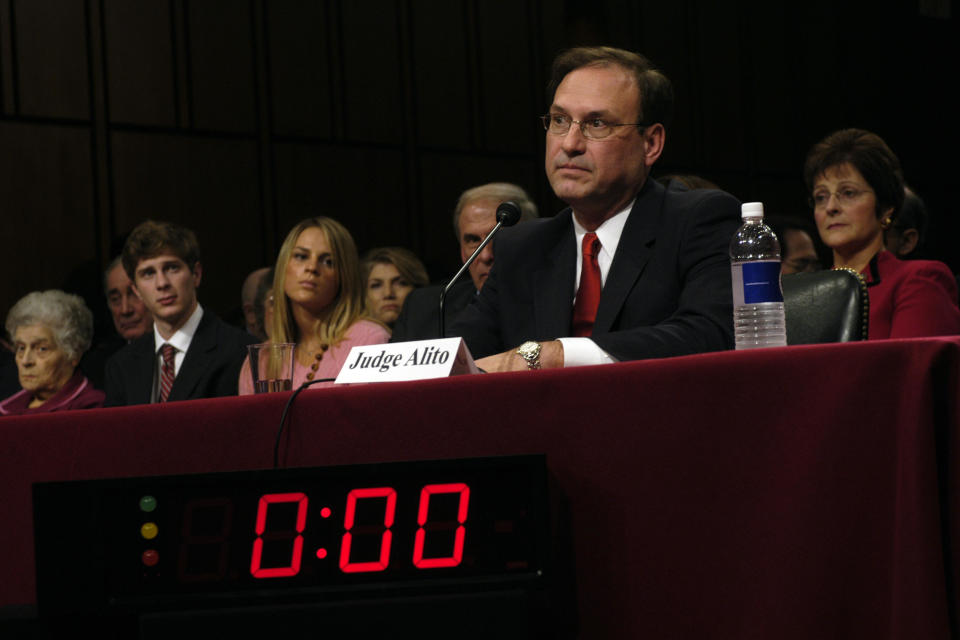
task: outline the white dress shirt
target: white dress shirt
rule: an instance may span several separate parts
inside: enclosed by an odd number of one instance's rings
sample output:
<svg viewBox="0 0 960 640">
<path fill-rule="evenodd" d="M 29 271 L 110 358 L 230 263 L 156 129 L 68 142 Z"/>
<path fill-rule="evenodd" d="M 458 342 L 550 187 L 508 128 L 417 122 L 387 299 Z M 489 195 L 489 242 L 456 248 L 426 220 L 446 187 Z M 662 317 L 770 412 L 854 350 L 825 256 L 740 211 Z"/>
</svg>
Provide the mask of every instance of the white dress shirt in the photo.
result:
<svg viewBox="0 0 960 640">
<path fill-rule="evenodd" d="M 618 246 L 624 227 L 635 201 L 634 198 L 624 209 L 605 221 L 594 231 L 601 243 L 601 249 L 597 259 L 601 273 L 601 283 L 605 285 L 608 273 Z M 564 354 L 564 367 L 611 363 L 618 361 L 588 337 L 565 337 L 559 339 L 563 346 Z M 576 265 L 576 276 L 573 284 L 575 300 L 580 281 L 582 266 L 582 246 L 583 238 L 588 232 L 577 220 L 575 215 L 573 215 L 577 252 Z"/>
<path fill-rule="evenodd" d="M 198 326 L 202 318 L 203 310 L 199 303 L 196 308 L 183 326 L 179 329 L 168 339 L 164 339 L 160 334 L 155 323 L 153 328 L 156 351 L 155 355 L 156 365 L 151 402 L 155 403 L 159 400 L 160 384 L 163 363 L 162 348 L 163 344 L 169 344 L 176 349 L 174 363 L 175 375 L 179 374 L 180 369 Z"/>
</svg>

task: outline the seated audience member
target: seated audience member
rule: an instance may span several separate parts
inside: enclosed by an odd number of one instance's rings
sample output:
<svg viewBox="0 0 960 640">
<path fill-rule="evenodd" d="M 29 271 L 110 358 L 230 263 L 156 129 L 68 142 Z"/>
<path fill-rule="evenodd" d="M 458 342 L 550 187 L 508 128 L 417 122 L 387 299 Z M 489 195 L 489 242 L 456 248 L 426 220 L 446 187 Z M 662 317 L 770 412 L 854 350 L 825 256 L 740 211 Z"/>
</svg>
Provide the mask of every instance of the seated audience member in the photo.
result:
<svg viewBox="0 0 960 640">
<path fill-rule="evenodd" d="M 453 212 L 453 227 L 459 244 L 461 261 L 466 262 L 486 236 L 496 226 L 496 208 L 505 201 L 514 201 L 521 209 L 521 223 L 537 218 L 537 208 L 527 193 L 519 186 L 509 183 L 488 183 L 467 190 L 460 195 Z M 393 341 L 419 340 L 439 337 L 439 299 L 444 285 L 421 288 L 411 292 L 393 328 Z M 447 294 L 445 301 L 444 321 L 447 328 L 476 296 L 490 273 L 493 263 L 493 243 L 489 243 L 469 268 L 470 278 L 462 277 Z"/>
<path fill-rule="evenodd" d="M 395 323 L 409 293 L 428 284 L 429 280 L 425 266 L 413 253 L 405 249 L 396 247 L 373 248 L 366 253 L 361 262 L 361 266 L 366 289 L 366 308 L 370 316 L 390 327 Z"/>
<path fill-rule="evenodd" d="M 476 300 L 456 320 L 450 331 L 464 338 L 480 369 L 488 371 L 531 370 L 683 355 L 733 347 L 732 302 L 729 244 L 739 224 L 740 203 L 726 192 L 707 189 L 686 190 L 682 185 L 664 187 L 648 175 L 663 151 L 673 107 L 673 91 L 669 79 L 640 54 L 608 47 L 582 47 L 563 52 L 554 60 L 548 92 L 549 106 L 542 119 L 545 132 L 545 171 L 556 196 L 571 206 L 557 215 L 511 229 L 498 237 L 493 270 Z"/>
<path fill-rule="evenodd" d="M 83 353 L 89 348 L 93 332 L 93 315 L 80 297 L 57 290 L 29 293 L 16 303 L 7 316 L 6 329 L 13 338 L 20 383 L 22 390 L 0 403 L 0 415 L 21 415 L 75 409 L 83 409 L 103 406 L 104 393 L 96 389 L 76 368 Z"/>
<path fill-rule="evenodd" d="M 830 134 L 809 151 L 804 168 L 804 178 L 810 194 L 817 228 L 824 243 L 833 250 L 833 268 L 847 267 L 861 273 L 867 282 L 869 297 L 869 339 L 877 339 L 960 334 L 960 313 L 956 281 L 946 265 L 939 262 L 920 260 L 902 261 L 884 247 L 884 231 L 891 227 L 905 197 L 899 160 L 879 136 L 864 130 L 846 129 Z"/>
<path fill-rule="evenodd" d="M 256 293 L 261 287 L 271 269 L 267 266 L 256 270 L 248 275 L 243 284 L 241 292 L 242 309 L 247 332 L 262 342 L 267 339 L 266 331 L 262 322 L 262 317 L 258 318 L 256 311 Z"/>
<path fill-rule="evenodd" d="M 390 334 L 383 325 L 368 318 L 364 310 L 364 290 L 355 243 L 347 229 L 334 220 L 324 216 L 303 220 L 291 230 L 281 247 L 276 264 L 273 282 L 273 318 L 267 329 L 273 343 L 296 343 L 293 384 L 295 388 L 310 380 L 336 377 L 353 346 L 386 343 Z M 240 372 L 239 387 L 241 396 L 255 393 L 248 359 Z"/>
<path fill-rule="evenodd" d="M 253 302 L 253 310 L 255 317 L 255 321 L 258 326 L 262 327 L 264 335 L 264 341 L 269 340 L 268 329 L 271 325 L 273 315 L 272 311 L 273 303 L 272 289 L 275 271 L 275 267 L 270 267 L 258 283 Z"/>
<path fill-rule="evenodd" d="M 914 259 L 922 257 L 929 217 L 924 201 L 906 185 L 904 195 L 904 202 L 889 228 L 885 232 L 884 242 L 886 249 L 901 259 Z"/>
<path fill-rule="evenodd" d="M 147 221 L 135 228 L 128 238 L 122 252 L 122 263 L 133 284 L 134 290 L 154 319 L 153 329 L 124 347 L 107 362 L 106 375 L 107 406 L 131 405 L 233 395 L 237 393 L 237 378 L 248 344 L 256 341 L 245 332 L 224 322 L 199 304 L 197 293 L 202 273 L 199 247 L 194 233 L 188 229 L 166 222 Z"/>
<path fill-rule="evenodd" d="M 814 231 L 804 222 L 787 217 L 774 215 L 765 217 L 764 221 L 774 232 L 781 244 L 781 275 L 822 270 L 822 266 L 813 237 Z"/>
<path fill-rule="evenodd" d="M 0 335 L 0 399 L 9 397 L 21 389 L 19 384 L 18 373 L 14 355 L 14 348 Z"/>
<path fill-rule="evenodd" d="M 116 334 L 94 346 L 85 354 L 80 363 L 80 368 L 97 388 L 105 385 L 105 368 L 107 360 L 124 346 L 151 330 L 152 326 L 152 316 L 134 291 L 132 282 L 124 269 L 119 255 L 110 264 L 104 274 L 104 292 L 116 332 Z"/>
</svg>

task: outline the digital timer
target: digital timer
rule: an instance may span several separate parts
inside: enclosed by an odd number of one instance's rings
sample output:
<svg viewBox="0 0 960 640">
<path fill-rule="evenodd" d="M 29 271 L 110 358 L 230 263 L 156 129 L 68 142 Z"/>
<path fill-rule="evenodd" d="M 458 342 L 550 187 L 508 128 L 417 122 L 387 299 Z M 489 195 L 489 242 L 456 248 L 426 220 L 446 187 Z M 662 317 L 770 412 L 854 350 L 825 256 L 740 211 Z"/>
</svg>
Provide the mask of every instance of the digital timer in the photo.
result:
<svg viewBox="0 0 960 640">
<path fill-rule="evenodd" d="M 327 601 L 348 593 L 354 597 L 482 590 L 537 588 L 544 581 L 548 542 L 545 462 L 542 456 L 509 457 L 36 484 L 34 489 L 39 608 L 41 613 L 158 611 L 173 608 L 222 606 L 230 602 Z"/>
</svg>

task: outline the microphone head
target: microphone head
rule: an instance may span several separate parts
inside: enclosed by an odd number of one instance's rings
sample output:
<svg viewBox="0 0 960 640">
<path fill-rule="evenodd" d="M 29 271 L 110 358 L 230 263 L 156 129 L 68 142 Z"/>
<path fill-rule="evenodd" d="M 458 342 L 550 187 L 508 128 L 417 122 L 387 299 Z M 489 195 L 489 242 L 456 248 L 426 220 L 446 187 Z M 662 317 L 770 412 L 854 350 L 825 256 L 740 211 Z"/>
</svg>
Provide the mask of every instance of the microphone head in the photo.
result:
<svg viewBox="0 0 960 640">
<path fill-rule="evenodd" d="M 502 203 L 497 207 L 496 214 L 496 220 L 504 227 L 512 226 L 518 222 L 521 216 L 521 210 L 519 206 L 510 200 Z"/>
</svg>

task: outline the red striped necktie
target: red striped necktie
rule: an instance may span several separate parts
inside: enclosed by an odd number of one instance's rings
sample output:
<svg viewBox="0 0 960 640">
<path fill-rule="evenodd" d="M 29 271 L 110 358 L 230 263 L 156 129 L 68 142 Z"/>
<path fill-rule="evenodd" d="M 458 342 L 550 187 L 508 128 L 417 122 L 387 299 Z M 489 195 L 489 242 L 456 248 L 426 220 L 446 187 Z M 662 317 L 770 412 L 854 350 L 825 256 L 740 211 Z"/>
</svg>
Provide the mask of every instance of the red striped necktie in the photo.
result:
<svg viewBox="0 0 960 640">
<path fill-rule="evenodd" d="M 169 396 L 175 377 L 175 362 L 176 348 L 168 344 L 163 344 L 161 348 L 163 363 L 161 367 L 161 373 L 159 402 L 166 402 Z"/>
<path fill-rule="evenodd" d="M 573 336 L 582 337 L 587 337 L 591 335 L 600 299 L 602 287 L 602 279 L 598 259 L 601 243 L 595 233 L 590 232 L 585 235 L 582 242 L 582 265 L 580 281 L 573 312 L 572 329 Z"/>
</svg>

